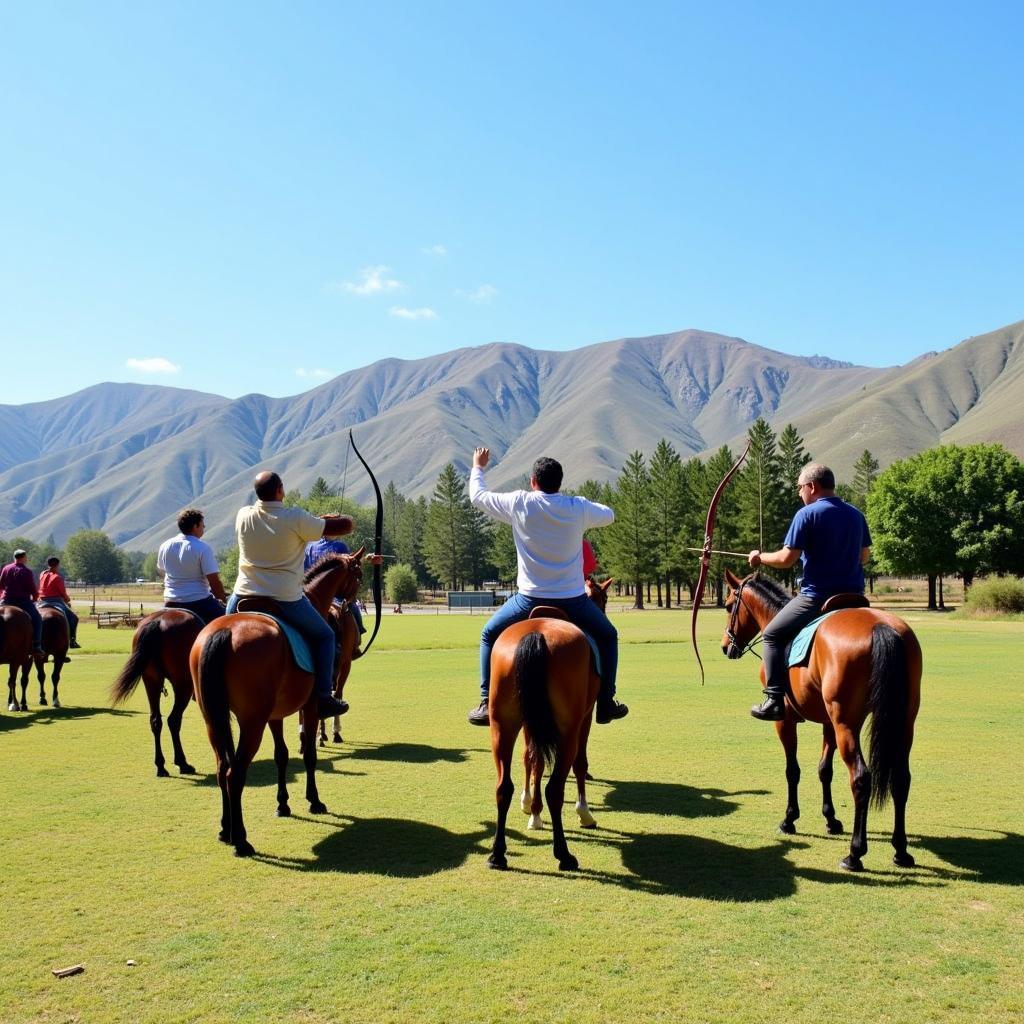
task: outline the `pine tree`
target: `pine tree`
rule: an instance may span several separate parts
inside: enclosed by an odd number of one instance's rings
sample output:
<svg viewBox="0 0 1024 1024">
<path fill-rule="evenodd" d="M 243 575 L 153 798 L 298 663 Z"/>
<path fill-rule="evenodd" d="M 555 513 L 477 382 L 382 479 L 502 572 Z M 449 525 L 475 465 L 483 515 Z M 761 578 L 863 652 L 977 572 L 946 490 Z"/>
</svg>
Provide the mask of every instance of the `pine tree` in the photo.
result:
<svg viewBox="0 0 1024 1024">
<path fill-rule="evenodd" d="M 427 566 L 434 577 L 456 590 L 469 571 L 468 557 L 471 540 L 470 507 L 465 482 L 450 461 L 440 474 L 428 507 L 424 532 L 423 551 Z"/>
<path fill-rule="evenodd" d="M 782 505 L 785 515 L 790 520 L 802 505 L 796 488 L 800 472 L 811 460 L 810 454 L 806 452 L 803 441 L 793 424 L 787 424 L 779 437 L 779 466 L 784 498 Z"/>
<path fill-rule="evenodd" d="M 655 566 L 651 542 L 654 524 L 651 506 L 650 478 L 642 452 L 635 451 L 628 457 L 617 482 L 612 501 L 616 516 L 614 523 L 604 530 L 604 556 L 612 574 L 633 584 L 635 593 L 634 608 L 644 609 L 642 584 L 654 574 Z"/>
<path fill-rule="evenodd" d="M 722 494 L 717 509 L 713 541 L 716 550 L 738 550 L 740 544 L 739 505 L 735 478 Z M 707 511 L 715 490 L 735 462 L 736 457 L 727 446 L 723 445 L 705 464 L 703 478 L 704 491 L 701 500 L 701 506 Z M 735 562 L 726 560 L 721 556 L 715 556 L 711 559 L 708 582 L 713 586 L 718 607 L 724 606 L 724 569 L 728 565 L 735 569 Z M 703 544 L 703 528 L 698 546 Z"/>
<path fill-rule="evenodd" d="M 865 449 L 854 465 L 854 478 L 851 487 L 852 502 L 864 511 L 867 505 L 867 497 L 879 473 L 880 465 L 869 450 Z"/>
<path fill-rule="evenodd" d="M 660 607 L 661 603 L 661 584 L 665 583 L 665 607 L 671 607 L 671 579 L 681 568 L 680 552 L 675 540 L 682 521 L 685 500 L 683 471 L 681 459 L 673 447 L 665 438 L 658 443 L 650 464 L 650 486 L 653 526 L 651 545 L 654 554 Z"/>
<path fill-rule="evenodd" d="M 412 566 L 419 580 L 426 584 L 431 578 L 423 556 L 423 540 L 428 507 L 426 498 L 422 496 L 416 501 L 407 500 L 399 511 L 394 538 L 394 549 L 398 561 Z"/>
<path fill-rule="evenodd" d="M 783 480 L 776 436 L 765 419 L 759 418 L 749 428 L 748 435 L 751 445 L 747 460 L 734 482 L 741 550 L 756 548 L 774 549 L 781 541 L 789 522 L 785 492 L 790 487 Z"/>
<path fill-rule="evenodd" d="M 495 568 L 497 578 L 504 583 L 514 581 L 517 575 L 518 561 L 512 528 L 508 523 L 496 522 L 492 529 L 490 559 Z"/>
<path fill-rule="evenodd" d="M 318 476 L 310 489 L 307 496 L 307 501 L 314 502 L 337 496 L 337 491 L 331 488 L 322 476 Z"/>
</svg>

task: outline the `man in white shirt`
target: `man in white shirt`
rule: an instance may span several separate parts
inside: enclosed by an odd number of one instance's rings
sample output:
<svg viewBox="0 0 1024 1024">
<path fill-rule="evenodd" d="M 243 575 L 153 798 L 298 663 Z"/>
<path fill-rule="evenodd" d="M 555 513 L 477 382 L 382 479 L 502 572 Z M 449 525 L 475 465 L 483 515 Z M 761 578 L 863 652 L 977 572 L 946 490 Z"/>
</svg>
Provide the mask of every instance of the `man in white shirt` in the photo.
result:
<svg viewBox="0 0 1024 1024">
<path fill-rule="evenodd" d="M 177 517 L 178 535 L 166 541 L 160 546 L 157 556 L 157 569 L 164 577 L 164 607 L 189 609 L 207 623 L 225 613 L 224 603 L 227 597 L 219 575 L 219 566 L 212 548 L 201 539 L 205 531 L 204 514 L 198 509 L 186 508 Z"/>
<path fill-rule="evenodd" d="M 239 509 L 235 525 L 239 548 L 239 573 L 227 607 L 229 615 L 235 612 L 239 599 L 245 596 L 262 596 L 274 599 L 279 606 L 282 619 L 300 631 L 309 643 L 315 664 L 315 688 L 318 695 L 318 710 L 321 718 L 344 714 L 350 706 L 333 696 L 335 641 L 333 630 L 303 593 L 303 562 L 307 543 L 322 538 L 349 534 L 355 525 L 349 516 L 333 515 L 318 518 L 301 507 L 286 507 L 283 503 L 285 492 L 281 478 L 275 472 L 263 471 L 254 480 L 257 503 Z"/>
<path fill-rule="evenodd" d="M 490 652 L 499 634 L 512 623 L 525 620 L 536 605 L 551 605 L 563 609 L 572 621 L 595 640 L 601 657 L 602 680 L 597 706 L 597 721 L 602 725 L 628 715 L 628 706 L 615 701 L 617 662 L 617 632 L 606 616 L 585 593 L 582 567 L 584 530 L 613 523 L 613 509 L 584 498 L 559 494 L 563 473 L 561 465 L 551 458 L 540 458 L 534 463 L 529 489 L 503 493 L 487 491 L 483 471 L 489 460 L 489 448 L 475 448 L 468 495 L 472 504 L 494 518 L 511 525 L 518 559 L 518 591 L 495 613 L 482 630 L 480 651 L 481 703 L 467 715 L 471 725 L 489 725 Z"/>
</svg>

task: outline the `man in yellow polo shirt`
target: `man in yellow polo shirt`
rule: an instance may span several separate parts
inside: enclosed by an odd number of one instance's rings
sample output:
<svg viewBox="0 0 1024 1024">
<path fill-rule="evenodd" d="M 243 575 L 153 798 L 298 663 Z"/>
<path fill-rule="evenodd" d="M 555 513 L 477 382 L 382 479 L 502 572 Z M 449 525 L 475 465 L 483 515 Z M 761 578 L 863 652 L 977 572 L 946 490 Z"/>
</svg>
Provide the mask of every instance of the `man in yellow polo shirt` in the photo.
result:
<svg viewBox="0 0 1024 1024">
<path fill-rule="evenodd" d="M 238 510 L 235 526 L 239 549 L 239 573 L 227 606 L 227 614 L 235 613 L 240 597 L 261 596 L 274 599 L 280 607 L 282 619 L 300 631 L 309 643 L 315 664 L 315 684 L 320 718 L 344 714 L 350 705 L 333 697 L 335 638 L 332 629 L 303 593 L 303 561 L 307 543 L 325 537 L 336 537 L 350 533 L 355 526 L 351 517 L 340 515 L 317 517 L 299 507 L 288 507 L 283 504 L 285 492 L 281 478 L 276 472 L 265 471 L 258 474 L 253 482 L 258 502 Z"/>
</svg>

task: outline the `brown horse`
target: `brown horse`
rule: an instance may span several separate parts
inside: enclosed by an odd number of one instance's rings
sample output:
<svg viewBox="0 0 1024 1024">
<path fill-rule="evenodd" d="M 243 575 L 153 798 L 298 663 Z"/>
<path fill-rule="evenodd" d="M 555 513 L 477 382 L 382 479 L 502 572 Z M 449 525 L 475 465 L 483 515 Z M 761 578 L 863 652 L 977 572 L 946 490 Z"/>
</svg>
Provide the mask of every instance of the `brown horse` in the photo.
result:
<svg viewBox="0 0 1024 1024">
<path fill-rule="evenodd" d="M 9 711 L 28 710 L 26 694 L 31 663 L 31 656 L 33 636 L 32 623 L 27 613 L 20 608 L 10 605 L 2 605 L 0 609 L 0 664 L 7 663 L 9 667 Z M 20 705 L 16 696 L 16 681 L 19 668 L 22 674 L 21 682 L 22 692 Z"/>
<path fill-rule="evenodd" d="M 534 831 L 542 827 L 542 802 L 540 785 L 544 764 L 531 758 L 529 745 L 524 746 L 524 770 L 525 780 L 520 804 L 522 812 L 530 816 L 527 828 Z M 587 829 L 596 828 L 596 822 L 589 808 L 586 797 L 586 781 L 592 779 L 588 769 L 587 746 L 593 718 L 588 718 L 581 733 L 579 751 L 574 767 L 578 793 L 575 808 L 581 827 Z M 607 591 L 614 580 L 610 578 L 603 583 L 598 583 L 591 575 L 585 580 L 585 593 L 604 612 L 607 606 Z M 576 770 L 581 767 L 582 774 Z"/>
<path fill-rule="evenodd" d="M 529 619 L 515 623 L 502 632 L 492 649 L 489 705 L 492 748 L 498 776 L 496 796 L 498 814 L 497 827 L 488 865 L 496 869 L 507 869 L 506 821 L 515 788 L 511 776 L 512 755 L 520 730 L 526 741 L 524 811 L 528 800 L 532 827 L 538 827 L 541 809 L 540 782 L 544 765 L 550 765 L 550 776 L 544 792 L 552 822 L 554 855 L 561 870 L 576 870 L 579 861 L 568 851 L 561 819 L 565 785 L 570 767 L 576 776 L 579 796 L 577 807 L 583 827 L 596 826 L 586 802 L 587 742 L 600 683 L 589 642 L 580 629 L 566 620 L 560 608 L 535 607 Z M 599 588 L 604 595 L 610 581 Z"/>
<path fill-rule="evenodd" d="M 48 656 L 53 658 L 52 685 L 52 705 L 56 708 L 60 707 L 58 692 L 62 669 L 67 657 L 69 645 L 69 630 L 66 617 L 60 609 L 44 605 L 38 607 L 42 620 L 42 641 L 43 655 L 33 654 L 40 691 L 39 704 L 46 707 L 45 684 L 46 680 L 45 663 Z"/>
<path fill-rule="evenodd" d="M 345 607 L 333 602 L 328 617 L 328 621 L 335 633 L 336 641 L 334 696 L 340 700 L 343 695 L 345 685 L 350 674 L 353 661 L 360 656 L 359 645 L 360 640 L 359 629 L 346 601 Z M 334 716 L 332 742 L 343 743 L 340 716 Z M 325 746 L 327 741 L 326 722 L 321 719 L 319 734 L 319 746 Z"/>
<path fill-rule="evenodd" d="M 290 816 L 286 783 L 288 752 L 284 739 L 283 718 L 302 710 L 304 730 L 301 743 L 306 772 L 306 796 L 312 813 L 327 813 L 316 788 L 316 735 L 319 718 L 313 675 L 297 668 L 287 640 L 277 622 L 267 616 L 244 611 L 215 620 L 199 634 L 190 653 L 190 668 L 197 698 L 217 761 L 217 775 L 222 798 L 220 841 L 233 845 L 237 856 L 249 856 L 255 851 L 248 841 L 242 813 L 241 801 L 248 771 L 268 723 L 274 740 L 274 757 L 278 770 L 278 816 Z M 335 596 L 362 580 L 363 547 L 351 554 L 325 556 L 306 573 L 304 593 L 319 613 L 326 619 Z M 233 711 L 239 724 L 239 735 L 236 747 L 229 718 Z"/>
<path fill-rule="evenodd" d="M 825 619 L 818 627 L 806 666 L 790 668 L 785 718 L 775 726 L 785 751 L 788 798 L 786 814 L 779 827 L 784 834 L 793 834 L 800 814 L 797 793 L 800 771 L 797 759 L 797 723 L 805 718 L 823 726 L 823 745 L 818 771 L 823 793 L 823 813 L 829 833 L 841 834 L 844 826 L 836 818 L 831 796 L 832 762 L 836 748 L 848 768 L 854 803 L 854 821 L 849 855 L 840 862 L 843 869 L 862 871 L 862 858 L 867 849 L 867 818 L 869 803 L 881 808 L 891 795 L 896 813 L 892 838 L 896 866 L 914 866 L 914 859 L 907 851 L 905 812 L 911 781 L 909 759 L 920 700 L 922 652 L 915 634 L 903 619 L 868 607 L 846 608 Z M 739 658 L 790 597 L 778 584 L 756 573 L 741 579 L 727 571 L 729 623 L 721 647 L 728 658 Z M 870 752 L 867 764 L 860 747 L 860 730 L 869 713 L 872 717 Z"/>
<path fill-rule="evenodd" d="M 134 691 L 140 679 L 144 682 L 150 710 L 150 725 L 154 740 L 156 777 L 169 777 L 161 744 L 162 722 L 160 703 L 166 681 L 172 685 L 173 705 L 167 719 L 174 753 L 173 760 L 182 775 L 195 774 L 195 768 L 188 762 L 180 741 L 180 732 L 183 715 L 193 694 L 193 682 L 189 667 L 189 654 L 193 644 L 203 627 L 202 619 L 186 610 L 170 608 L 160 610 L 145 617 L 136 628 L 128 661 L 111 686 L 110 699 L 115 706 L 126 701 Z"/>
</svg>

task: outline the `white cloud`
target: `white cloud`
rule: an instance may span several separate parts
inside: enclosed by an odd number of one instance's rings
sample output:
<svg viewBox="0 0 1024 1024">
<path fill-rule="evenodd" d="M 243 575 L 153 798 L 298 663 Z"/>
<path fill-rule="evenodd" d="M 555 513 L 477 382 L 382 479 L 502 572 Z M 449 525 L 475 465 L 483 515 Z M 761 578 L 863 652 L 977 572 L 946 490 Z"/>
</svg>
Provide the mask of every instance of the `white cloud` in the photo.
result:
<svg viewBox="0 0 1024 1024">
<path fill-rule="evenodd" d="M 163 357 L 149 357 L 147 358 L 129 358 L 126 362 L 127 367 L 143 373 L 168 374 L 177 374 L 182 368 Z"/>
<path fill-rule="evenodd" d="M 422 252 L 429 255 L 444 256 L 447 254 L 447 250 L 445 246 L 441 244 L 437 244 L 423 248 Z"/>
<path fill-rule="evenodd" d="M 410 320 L 431 320 L 438 319 L 438 314 L 432 309 L 428 307 L 423 307 L 412 309 L 401 307 L 392 307 L 389 315 L 399 318 Z"/>
<path fill-rule="evenodd" d="M 295 369 L 295 374 L 301 378 L 328 379 L 335 375 L 331 371 L 323 368 L 313 368 L 309 369 L 302 367 Z"/>
<path fill-rule="evenodd" d="M 386 264 L 362 268 L 357 275 L 357 280 L 343 282 L 340 286 L 341 290 L 360 296 L 367 296 L 397 290 L 402 287 L 401 282 L 388 276 L 390 269 Z M 337 289 L 336 284 L 333 288 Z"/>
<path fill-rule="evenodd" d="M 456 290 L 455 294 L 460 297 L 465 298 L 472 302 L 480 304 L 487 302 L 498 294 L 498 289 L 492 285 L 488 284 L 483 284 L 469 292 L 461 289 Z"/>
</svg>

